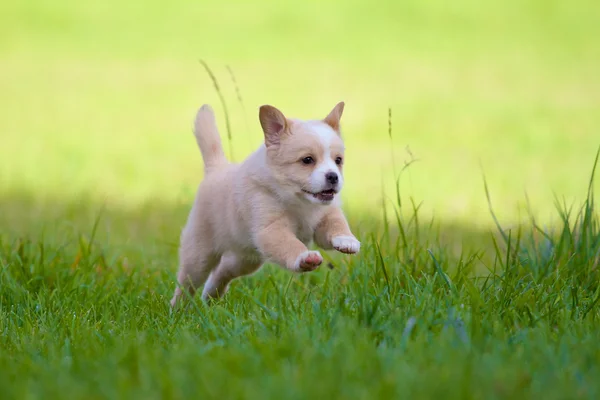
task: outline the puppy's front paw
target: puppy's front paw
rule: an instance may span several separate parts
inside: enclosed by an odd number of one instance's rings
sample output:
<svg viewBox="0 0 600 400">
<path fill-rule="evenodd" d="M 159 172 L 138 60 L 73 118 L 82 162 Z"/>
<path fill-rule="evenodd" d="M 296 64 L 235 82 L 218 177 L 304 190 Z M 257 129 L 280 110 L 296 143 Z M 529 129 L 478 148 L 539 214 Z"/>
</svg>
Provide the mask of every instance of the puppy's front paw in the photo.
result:
<svg viewBox="0 0 600 400">
<path fill-rule="evenodd" d="M 332 239 L 332 245 L 334 249 L 340 252 L 347 254 L 355 254 L 359 252 L 360 248 L 360 243 L 357 239 L 352 236 L 337 236 Z"/>
<path fill-rule="evenodd" d="M 323 261 L 322 257 L 318 251 L 305 251 L 298 256 L 296 260 L 294 265 L 294 269 L 299 272 L 307 272 L 315 270 Z"/>
</svg>

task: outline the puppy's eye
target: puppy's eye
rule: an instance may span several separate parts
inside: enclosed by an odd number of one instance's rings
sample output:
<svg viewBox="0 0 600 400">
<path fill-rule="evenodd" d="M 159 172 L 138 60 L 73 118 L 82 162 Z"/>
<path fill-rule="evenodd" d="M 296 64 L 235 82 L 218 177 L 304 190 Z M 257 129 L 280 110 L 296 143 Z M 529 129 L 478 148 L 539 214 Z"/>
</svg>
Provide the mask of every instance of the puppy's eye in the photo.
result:
<svg viewBox="0 0 600 400">
<path fill-rule="evenodd" d="M 313 158 L 309 156 L 310 157 L 306 157 L 301 160 L 303 164 L 310 165 L 308 164 L 312 164 L 314 163 L 314 159 Z"/>
<path fill-rule="evenodd" d="M 335 162 L 337 165 L 341 165 L 343 160 L 342 159 L 341 157 L 337 157 L 335 160 Z"/>
</svg>

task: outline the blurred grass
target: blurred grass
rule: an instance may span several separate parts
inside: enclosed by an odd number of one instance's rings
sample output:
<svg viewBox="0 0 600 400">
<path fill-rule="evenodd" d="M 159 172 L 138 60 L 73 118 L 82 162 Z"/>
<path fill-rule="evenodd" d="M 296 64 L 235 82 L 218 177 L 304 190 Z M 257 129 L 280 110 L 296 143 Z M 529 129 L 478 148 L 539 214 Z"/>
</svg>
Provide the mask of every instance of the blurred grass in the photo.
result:
<svg viewBox="0 0 600 400">
<path fill-rule="evenodd" d="M 378 214 L 382 179 L 388 192 L 393 193 L 392 160 L 387 132 L 387 111 L 391 106 L 396 163 L 406 159 L 406 145 L 421 161 L 412 168 L 402 189 L 424 203 L 421 213 L 464 225 L 485 227 L 489 222 L 482 184 L 482 166 L 500 216 L 507 221 L 519 221 L 525 190 L 539 219 L 550 220 L 553 192 L 572 201 L 584 192 L 591 159 L 600 140 L 600 45 L 600 7 L 595 1 L 514 1 L 481 3 L 465 0 L 449 3 L 441 1 L 365 2 L 306 2 L 299 6 L 277 2 L 161 2 L 88 2 L 3 1 L 0 12 L 0 190 L 6 198 L 23 193 L 43 204 L 45 198 L 72 201 L 84 195 L 107 202 L 113 207 L 135 207 L 147 201 L 189 201 L 200 178 L 200 156 L 189 130 L 196 107 L 208 101 L 221 111 L 211 83 L 197 60 L 205 59 L 217 74 L 231 111 L 235 160 L 240 160 L 261 141 L 256 109 L 263 103 L 275 104 L 292 117 L 314 118 L 325 114 L 339 99 L 347 102 L 344 124 L 348 147 L 346 201 L 349 210 Z M 244 108 L 238 102 L 226 65 L 233 69 L 244 101 Z M 11 202 L 11 213 L 27 213 Z"/>
</svg>

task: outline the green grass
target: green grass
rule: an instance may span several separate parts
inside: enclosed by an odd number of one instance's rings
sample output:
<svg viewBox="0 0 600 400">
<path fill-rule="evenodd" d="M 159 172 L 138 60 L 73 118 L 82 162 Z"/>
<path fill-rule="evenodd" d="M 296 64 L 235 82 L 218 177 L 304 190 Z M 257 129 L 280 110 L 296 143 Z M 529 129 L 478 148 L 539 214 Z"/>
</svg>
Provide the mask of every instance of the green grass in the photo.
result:
<svg viewBox="0 0 600 400">
<path fill-rule="evenodd" d="M 550 232 L 540 229 L 533 219 L 529 228 L 499 231 L 491 237 L 495 251 L 457 253 L 421 238 L 417 213 L 379 230 L 388 234 L 362 232 L 363 252 L 357 257 L 332 256 L 331 267 L 312 274 L 292 275 L 269 265 L 251 278 L 236 281 L 226 298 L 208 308 L 197 297 L 187 310 L 170 312 L 167 301 L 173 289 L 173 273 L 134 264 L 95 240 L 95 230 L 64 246 L 47 246 L 44 241 L 19 240 L 0 243 L 1 366 L 0 385 L 6 398 L 120 398 L 290 398 L 530 398 L 597 398 L 600 393 L 600 303 L 600 221 L 591 190 L 581 209 L 558 209 L 563 225 Z M 488 270 L 484 275 L 475 272 L 482 265 Z"/>
<path fill-rule="evenodd" d="M 25 399 L 184 398 L 478 398 L 599 398 L 600 354 L 600 217 L 594 205 L 599 179 L 590 181 L 590 168 L 600 144 L 600 7 L 595 0 L 419 1 L 311 1 L 295 4 L 277 1 L 184 2 L 8 0 L 0 6 L 0 397 Z M 344 205 L 364 248 L 359 256 L 325 255 L 333 267 L 296 277 L 270 264 L 253 277 L 236 281 L 226 299 L 209 309 L 197 299 L 186 312 L 170 313 L 167 303 L 174 289 L 178 239 L 201 174 L 201 159 L 190 131 L 194 111 L 204 102 L 215 106 L 223 136 L 226 132 L 222 105 L 198 59 L 206 60 L 216 75 L 229 112 L 234 159 L 240 160 L 261 142 L 257 107 L 268 102 L 299 118 L 323 117 L 340 99 L 346 102 L 343 126 L 347 147 Z M 403 171 L 397 187 L 395 179 L 402 165 L 415 157 L 418 161 Z"/>
</svg>

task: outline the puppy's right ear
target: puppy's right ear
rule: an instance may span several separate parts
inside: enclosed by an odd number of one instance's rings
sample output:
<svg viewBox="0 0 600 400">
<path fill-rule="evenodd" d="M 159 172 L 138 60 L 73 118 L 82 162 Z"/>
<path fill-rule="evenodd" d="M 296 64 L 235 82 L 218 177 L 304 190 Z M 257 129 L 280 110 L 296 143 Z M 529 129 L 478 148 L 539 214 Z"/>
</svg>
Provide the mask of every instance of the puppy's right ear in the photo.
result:
<svg viewBox="0 0 600 400">
<path fill-rule="evenodd" d="M 260 106 L 259 117 L 265 138 L 265 143 L 267 147 L 280 144 L 281 136 L 288 130 L 288 121 L 282 112 L 273 106 L 267 105 Z"/>
<path fill-rule="evenodd" d="M 343 113 L 344 108 L 345 104 L 344 102 L 339 102 L 323 121 L 328 124 L 331 128 L 339 134 L 340 132 L 340 120 Z"/>
</svg>

